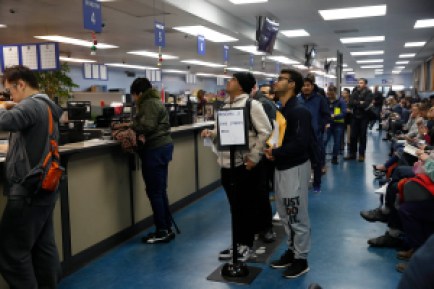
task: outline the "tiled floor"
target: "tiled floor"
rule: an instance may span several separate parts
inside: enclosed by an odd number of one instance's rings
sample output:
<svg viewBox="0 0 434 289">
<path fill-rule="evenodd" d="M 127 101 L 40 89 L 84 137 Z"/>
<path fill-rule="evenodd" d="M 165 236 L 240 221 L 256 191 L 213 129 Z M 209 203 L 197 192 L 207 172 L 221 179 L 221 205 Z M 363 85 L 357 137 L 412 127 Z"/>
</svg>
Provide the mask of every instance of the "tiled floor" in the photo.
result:
<svg viewBox="0 0 434 289">
<path fill-rule="evenodd" d="M 364 222 L 359 215 L 360 210 L 373 208 L 378 205 L 378 197 L 373 191 L 376 186 L 372 174 L 371 164 L 383 162 L 387 153 L 387 144 L 381 141 L 381 137 L 376 130 L 368 132 L 369 140 L 365 163 L 339 161 L 339 165 L 333 167 L 328 159 L 328 171 L 323 180 L 322 192 L 318 194 L 309 193 L 309 206 L 312 228 L 312 248 L 309 258 L 310 272 L 297 279 L 289 280 L 281 277 L 281 271 L 272 269 L 266 264 L 259 265 L 263 270 L 249 288 L 276 288 L 306 289 L 310 283 L 316 282 L 322 285 L 324 289 L 375 289 L 396 288 L 401 275 L 393 269 L 397 261 L 395 257 L 396 251 L 392 249 L 383 249 L 369 248 L 366 242 L 368 238 L 383 234 L 386 228 L 384 224 Z M 146 246 L 139 241 L 142 234 L 137 236 L 73 274 L 65 278 L 60 285 L 60 289 L 95 289 L 159 288 L 163 289 L 176 288 L 194 289 L 213 288 L 237 288 L 241 285 L 213 282 L 206 280 L 207 276 L 221 264 L 217 259 L 218 252 L 230 244 L 230 222 L 229 209 L 224 193 L 221 188 L 175 214 L 175 218 L 182 231 L 172 243 Z M 283 241 L 272 257 L 278 257 L 286 249 Z"/>
</svg>

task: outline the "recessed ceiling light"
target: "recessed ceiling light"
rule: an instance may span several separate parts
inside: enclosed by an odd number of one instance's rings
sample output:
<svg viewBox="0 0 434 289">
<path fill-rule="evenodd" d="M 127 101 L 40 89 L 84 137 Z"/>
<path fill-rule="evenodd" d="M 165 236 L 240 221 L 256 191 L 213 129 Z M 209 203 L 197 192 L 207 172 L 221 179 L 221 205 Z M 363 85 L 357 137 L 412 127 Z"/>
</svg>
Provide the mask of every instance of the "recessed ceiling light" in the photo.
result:
<svg viewBox="0 0 434 289">
<path fill-rule="evenodd" d="M 267 0 L 228 0 L 232 3 L 237 5 L 242 4 L 250 4 L 261 3 L 265 3 L 269 1 Z"/>
<path fill-rule="evenodd" d="M 417 54 L 413 53 L 408 53 L 410 54 L 401 54 L 400 53 L 399 58 L 412 58 Z"/>
<path fill-rule="evenodd" d="M 210 67 L 215 68 L 223 67 L 226 65 L 216 63 L 208 62 L 193 59 L 189 59 L 187 60 L 183 60 L 180 62 L 185 63 L 186 63 L 194 65 Z"/>
<path fill-rule="evenodd" d="M 61 61 L 67 62 L 84 63 L 92 63 L 96 62 L 95 60 L 85 59 L 75 58 L 60 56 L 59 59 Z"/>
<path fill-rule="evenodd" d="M 367 36 L 363 37 L 357 37 L 345 38 L 341 38 L 340 41 L 345 44 L 352 43 L 356 43 L 375 42 L 381 42 L 385 40 L 385 36 Z"/>
<path fill-rule="evenodd" d="M 267 59 L 270 60 L 281 63 L 289 65 L 296 64 L 300 64 L 300 62 L 294 60 L 284 56 L 268 56 Z"/>
<path fill-rule="evenodd" d="M 113 67 L 128 68 L 132 69 L 145 70 L 159 70 L 159 68 L 145 66 L 137 65 L 133 65 L 122 63 L 106 63 L 105 65 Z"/>
<path fill-rule="evenodd" d="M 239 40 L 222 33 L 204 26 L 199 25 L 197 26 L 181 26 L 173 27 L 174 30 L 180 31 L 186 33 L 190 35 L 196 36 L 200 35 L 204 36 L 206 40 L 208 40 L 212 42 L 234 42 Z"/>
<path fill-rule="evenodd" d="M 344 64 L 341 65 L 344 67 L 348 67 L 348 65 L 344 63 Z"/>
<path fill-rule="evenodd" d="M 375 6 L 351 7 L 338 9 L 320 10 L 317 12 L 322 16 L 324 20 L 332 20 L 347 19 L 358 18 L 378 16 L 384 16 L 386 13 L 386 5 L 379 5 Z"/>
<path fill-rule="evenodd" d="M 165 73 L 183 74 L 187 74 L 189 72 L 187 71 L 172 69 L 163 69 L 162 72 Z"/>
<path fill-rule="evenodd" d="M 379 68 L 383 68 L 383 65 L 367 65 L 365 66 L 361 66 L 362 69 L 370 69 Z"/>
<path fill-rule="evenodd" d="M 377 55 L 382 55 L 384 54 L 384 50 L 378 50 L 376 51 L 363 51 L 355 52 L 351 52 L 349 53 L 353 56 L 360 56 Z"/>
<path fill-rule="evenodd" d="M 295 30 L 282 30 L 281 33 L 287 37 L 295 37 L 310 36 L 310 35 L 306 30 L 302 29 L 297 29 Z"/>
<path fill-rule="evenodd" d="M 423 20 L 417 20 L 414 27 L 416 29 L 421 28 L 434 27 L 434 19 L 425 19 Z"/>
<path fill-rule="evenodd" d="M 352 71 L 348 72 L 345 73 L 348 74 L 354 75 L 356 73 Z"/>
<path fill-rule="evenodd" d="M 401 69 L 401 70 L 405 68 L 405 66 L 397 66 L 393 68 L 397 70 L 400 69 Z"/>
<path fill-rule="evenodd" d="M 400 74 L 402 72 L 400 71 L 392 71 L 392 74 Z"/>
<path fill-rule="evenodd" d="M 158 59 L 159 58 L 159 54 L 156 52 L 154 52 L 142 50 L 140 51 L 131 51 L 126 53 L 136 55 L 147 57 L 156 58 Z M 166 60 L 173 59 L 177 59 L 180 57 L 164 54 L 163 53 L 162 58 Z"/>
<path fill-rule="evenodd" d="M 62 43 L 80 46 L 90 47 L 93 46 L 93 42 L 91 41 L 84 40 L 67 37 L 63 36 L 55 35 L 48 35 L 44 36 L 34 36 L 34 38 L 52 41 Z M 102 43 L 97 42 L 99 43 L 96 45 L 97 49 L 105 49 L 118 48 L 118 46 Z"/>
<path fill-rule="evenodd" d="M 0 28 L 6 28 L 7 26 L 3 24 L 0 24 Z"/>
<path fill-rule="evenodd" d="M 427 43 L 425 42 L 406 42 L 404 46 L 405 47 L 421 47 L 425 45 Z"/>
<path fill-rule="evenodd" d="M 341 70 L 345 72 L 348 71 L 353 71 L 353 69 L 351 68 L 345 68 Z"/>
<path fill-rule="evenodd" d="M 228 67 L 227 70 L 230 71 L 241 72 L 245 72 L 249 71 L 249 70 L 245 68 L 235 67 Z"/>
<path fill-rule="evenodd" d="M 241 51 L 256 55 L 265 55 L 266 53 L 258 51 L 257 52 L 257 47 L 252 45 L 248 45 L 250 46 L 233 46 L 233 48 Z"/>
<path fill-rule="evenodd" d="M 407 64 L 410 62 L 408 61 L 397 61 L 396 64 Z"/>
<path fill-rule="evenodd" d="M 325 74 L 325 77 L 333 79 L 338 78 L 334 75 L 330 74 Z"/>
<path fill-rule="evenodd" d="M 364 60 L 358 60 L 355 62 L 360 63 L 381 63 L 385 61 L 382 59 L 366 59 Z"/>
</svg>

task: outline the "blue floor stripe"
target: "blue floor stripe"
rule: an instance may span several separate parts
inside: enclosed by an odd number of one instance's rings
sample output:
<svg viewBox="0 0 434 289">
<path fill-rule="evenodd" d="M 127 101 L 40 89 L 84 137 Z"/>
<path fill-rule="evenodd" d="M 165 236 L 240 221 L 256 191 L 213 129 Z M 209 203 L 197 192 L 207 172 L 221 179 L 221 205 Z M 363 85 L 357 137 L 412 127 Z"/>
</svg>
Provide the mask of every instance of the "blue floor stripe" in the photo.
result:
<svg viewBox="0 0 434 289">
<path fill-rule="evenodd" d="M 397 262 L 395 249 L 369 248 L 367 239 L 383 234 L 387 226 L 383 224 L 365 222 L 359 215 L 359 210 L 375 208 L 378 204 L 378 197 L 373 191 L 376 186 L 371 170 L 373 163 L 381 163 L 385 160 L 388 149 L 387 143 L 381 141 L 381 136 L 376 130 L 368 133 L 368 146 L 365 163 L 341 161 L 336 167 L 327 162 L 328 171 L 323 180 L 322 192 L 316 194 L 310 193 L 309 206 L 312 228 L 312 248 L 309 258 L 310 272 L 297 279 L 289 280 L 281 277 L 281 270 L 272 269 L 266 264 L 251 264 L 263 268 L 262 272 L 249 288 L 260 288 L 275 289 L 279 288 L 304 289 L 313 281 L 322 285 L 324 289 L 337 289 L 396 288 L 400 275 L 394 268 Z M 223 190 L 219 189 L 178 212 L 174 216 L 182 232 L 174 241 L 168 244 L 148 245 L 141 244 L 140 239 L 146 232 L 131 239 L 63 280 L 60 285 L 59 289 L 71 289 L 102 288 L 106 289 L 149 288 L 159 288 L 163 289 L 176 288 L 196 289 L 211 288 L 219 289 L 228 288 L 238 288 L 242 285 L 229 284 L 207 281 L 206 277 L 221 264 L 217 259 L 217 253 L 231 243 L 229 207 Z M 272 259 L 279 257 L 287 245 L 282 243 L 276 251 Z"/>
</svg>

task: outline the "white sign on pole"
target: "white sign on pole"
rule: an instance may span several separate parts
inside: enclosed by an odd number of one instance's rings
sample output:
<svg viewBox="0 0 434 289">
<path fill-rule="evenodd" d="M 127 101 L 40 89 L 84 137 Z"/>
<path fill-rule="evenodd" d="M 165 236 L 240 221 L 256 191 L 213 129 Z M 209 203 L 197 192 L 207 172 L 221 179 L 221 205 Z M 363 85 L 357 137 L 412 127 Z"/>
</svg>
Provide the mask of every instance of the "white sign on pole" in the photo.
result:
<svg viewBox="0 0 434 289">
<path fill-rule="evenodd" d="M 221 146 L 243 146 L 247 144 L 244 111 L 243 109 L 222 109 L 217 112 L 217 120 L 219 137 L 220 137 L 219 141 Z"/>
</svg>

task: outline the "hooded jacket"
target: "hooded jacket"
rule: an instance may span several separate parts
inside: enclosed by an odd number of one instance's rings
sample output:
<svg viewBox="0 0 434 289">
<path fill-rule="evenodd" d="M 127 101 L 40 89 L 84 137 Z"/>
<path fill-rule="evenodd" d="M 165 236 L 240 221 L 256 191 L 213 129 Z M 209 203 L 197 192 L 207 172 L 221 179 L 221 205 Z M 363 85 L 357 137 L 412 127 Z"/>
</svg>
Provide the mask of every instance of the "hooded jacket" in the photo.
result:
<svg viewBox="0 0 434 289">
<path fill-rule="evenodd" d="M 62 112 L 61 108 L 49 99 L 48 95 L 42 94 L 37 94 L 25 98 L 10 110 L 0 109 L 0 130 L 11 132 L 9 140 L 9 147 L 6 156 L 6 184 L 4 193 L 7 195 L 28 195 L 29 191 L 23 188 L 21 184 L 28 175 L 32 168 L 34 168 L 40 163 L 45 151 L 48 138 L 48 114 L 47 105 L 50 106 L 53 118 L 55 122 L 53 136 L 57 142 L 59 138 L 58 122 Z"/>
<path fill-rule="evenodd" d="M 133 120 L 132 128 L 139 133 L 145 135 L 145 143 L 142 149 L 152 149 L 160 147 L 167 144 L 172 143 L 172 139 L 170 135 L 170 125 L 168 112 L 161 101 L 158 92 L 154 89 L 149 89 L 140 95 L 136 104 L 137 112 Z"/>
</svg>

